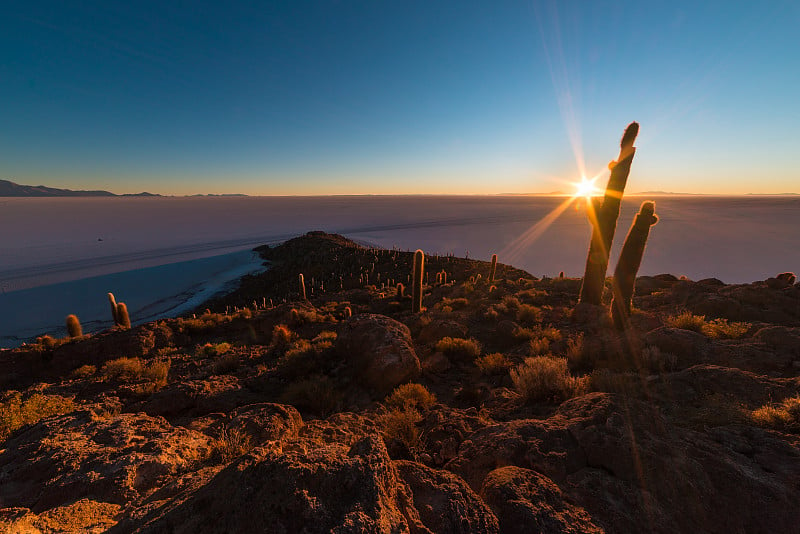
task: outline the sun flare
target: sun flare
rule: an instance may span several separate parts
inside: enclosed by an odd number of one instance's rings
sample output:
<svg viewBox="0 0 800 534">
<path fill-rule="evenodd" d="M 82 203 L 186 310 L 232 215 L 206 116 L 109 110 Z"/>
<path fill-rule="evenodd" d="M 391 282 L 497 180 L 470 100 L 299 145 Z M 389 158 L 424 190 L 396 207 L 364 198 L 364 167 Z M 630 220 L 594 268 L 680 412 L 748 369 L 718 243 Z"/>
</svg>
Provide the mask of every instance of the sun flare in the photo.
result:
<svg viewBox="0 0 800 534">
<path fill-rule="evenodd" d="M 595 185 L 597 178 L 589 179 L 583 176 L 580 182 L 574 183 L 576 190 L 572 197 L 583 197 L 587 198 L 598 195 L 601 191 Z"/>
</svg>

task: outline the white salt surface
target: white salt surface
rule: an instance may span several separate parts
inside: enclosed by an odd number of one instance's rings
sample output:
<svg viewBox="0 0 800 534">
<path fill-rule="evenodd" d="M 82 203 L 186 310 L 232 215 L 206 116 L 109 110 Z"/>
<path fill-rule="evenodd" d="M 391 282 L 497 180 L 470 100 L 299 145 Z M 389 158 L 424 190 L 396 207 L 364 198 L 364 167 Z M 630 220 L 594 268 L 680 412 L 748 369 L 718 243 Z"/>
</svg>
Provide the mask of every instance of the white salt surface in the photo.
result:
<svg viewBox="0 0 800 534">
<path fill-rule="evenodd" d="M 44 326 L 60 324 L 67 313 L 76 313 L 75 292 L 54 298 L 54 284 L 160 265 L 245 251 L 263 243 L 274 244 L 311 230 L 335 232 L 373 245 L 487 259 L 496 252 L 501 262 L 512 264 L 539 276 L 565 272 L 567 276 L 582 276 L 590 232 L 585 213 L 572 205 L 547 225 L 548 217 L 565 199 L 556 197 L 486 196 L 441 197 L 429 196 L 324 197 L 0 198 L 0 294 L 0 330 L 3 340 L 46 332 Z M 660 222 L 653 227 L 640 274 L 670 273 L 696 279 L 715 277 L 727 283 L 749 282 L 800 268 L 797 229 L 800 225 L 800 197 L 655 197 Z M 182 286 L 183 271 L 144 271 L 160 283 L 141 281 L 135 288 L 142 298 L 141 308 L 175 294 L 187 299 L 203 286 L 197 282 Z M 644 198 L 627 197 L 623 203 L 610 269 L 638 207 Z M 131 297 L 98 278 L 90 292 L 102 308 L 106 292 L 111 290 L 130 305 Z M 24 301 L 6 298 L 48 284 L 49 289 L 30 293 Z M 65 300 L 57 311 L 47 300 Z"/>
</svg>

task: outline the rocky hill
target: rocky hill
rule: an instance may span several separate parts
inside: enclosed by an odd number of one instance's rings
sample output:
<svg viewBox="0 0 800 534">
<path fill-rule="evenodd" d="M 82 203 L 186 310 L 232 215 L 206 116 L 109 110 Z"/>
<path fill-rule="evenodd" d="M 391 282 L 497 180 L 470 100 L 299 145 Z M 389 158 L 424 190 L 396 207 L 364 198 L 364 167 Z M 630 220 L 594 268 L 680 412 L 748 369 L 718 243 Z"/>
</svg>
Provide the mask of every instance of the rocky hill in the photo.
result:
<svg viewBox="0 0 800 534">
<path fill-rule="evenodd" d="M 6 180 L 0 180 L 0 197 L 101 197 L 124 196 L 161 196 L 146 192 L 134 194 L 117 195 L 108 191 L 102 190 L 77 190 L 54 188 L 41 185 L 34 186 L 18 184 L 14 182 Z"/>
<path fill-rule="evenodd" d="M 68 339 L 41 338 L 36 344 L 0 353 L 0 525 L 8 532 L 216 533 L 231 532 L 411 532 L 415 533 L 630 532 L 756 533 L 798 532 L 800 510 L 800 286 L 788 275 L 746 285 L 726 285 L 714 279 L 691 281 L 665 275 L 638 278 L 630 328 L 620 333 L 603 314 L 575 313 L 580 279 L 540 279 L 501 263 L 492 281 L 488 263 L 451 257 L 426 257 L 423 311 L 411 313 L 412 252 L 368 249 L 340 237 L 317 232 L 259 251 L 272 268 L 243 280 L 239 289 L 186 317 Z"/>
</svg>

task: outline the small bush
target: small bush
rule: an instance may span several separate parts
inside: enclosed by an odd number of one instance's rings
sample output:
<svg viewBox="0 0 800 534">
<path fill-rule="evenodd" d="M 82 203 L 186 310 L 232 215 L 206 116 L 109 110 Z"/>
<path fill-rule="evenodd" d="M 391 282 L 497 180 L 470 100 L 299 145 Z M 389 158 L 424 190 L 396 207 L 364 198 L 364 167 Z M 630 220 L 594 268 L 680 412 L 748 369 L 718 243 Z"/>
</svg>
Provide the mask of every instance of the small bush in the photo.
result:
<svg viewBox="0 0 800 534">
<path fill-rule="evenodd" d="M 93 365 L 84 365 L 73 370 L 70 376 L 74 378 L 83 379 L 87 378 L 93 375 L 97 372 L 97 368 Z"/>
<path fill-rule="evenodd" d="M 702 333 L 709 337 L 719 339 L 738 339 L 744 337 L 750 329 L 750 324 L 743 322 L 730 322 L 725 319 L 715 319 L 706 323 L 702 329 Z"/>
<path fill-rule="evenodd" d="M 336 410 L 341 400 L 341 395 L 334 385 L 331 379 L 324 375 L 315 375 L 303 380 L 288 385 L 283 395 L 283 400 L 288 403 L 302 409 L 306 409 L 316 414 L 325 416 L 328 415 Z"/>
<path fill-rule="evenodd" d="M 469 361 L 473 361 L 480 355 L 481 347 L 479 342 L 473 339 L 456 338 L 448 337 L 443 337 L 435 346 L 436 351 L 443 353 L 449 358 L 451 357 L 458 360 Z"/>
<path fill-rule="evenodd" d="M 436 397 L 431 393 L 423 385 L 414 383 L 399 385 L 384 401 L 384 405 L 388 408 L 395 408 L 399 409 L 412 408 L 422 411 L 428 410 L 436 401 Z"/>
<path fill-rule="evenodd" d="M 796 433 L 800 431 L 800 396 L 789 398 L 776 405 L 766 405 L 752 412 L 751 419 L 756 425 L 769 428 Z"/>
<path fill-rule="evenodd" d="M 206 356 L 213 357 L 220 356 L 227 353 L 231 350 L 231 344 L 226 342 L 221 342 L 223 343 L 215 344 L 207 343 L 200 348 L 201 353 Z"/>
<path fill-rule="evenodd" d="M 4 442 L 14 431 L 28 424 L 33 424 L 46 417 L 68 413 L 77 409 L 74 401 L 70 398 L 54 395 L 34 394 L 24 400 L 19 392 L 13 392 L 0 403 L 0 443 Z"/>
<path fill-rule="evenodd" d="M 143 363 L 141 359 L 137 358 L 121 358 L 113 360 L 107 361 L 100 370 L 101 375 L 109 379 L 115 379 L 125 382 L 135 380 L 141 377 L 143 369 Z"/>
<path fill-rule="evenodd" d="M 658 372 L 662 372 L 671 370 L 675 368 L 677 364 L 677 356 L 673 354 L 662 352 L 657 346 L 646 346 L 641 353 L 641 362 L 643 367 L 651 371 Z"/>
<path fill-rule="evenodd" d="M 528 324 L 540 323 L 542 320 L 542 312 L 540 308 L 527 304 L 520 304 L 517 309 L 516 318 L 519 323 Z"/>
<path fill-rule="evenodd" d="M 531 356 L 539 356 L 549 354 L 550 350 L 550 340 L 545 337 L 538 337 L 531 340 L 529 344 L 529 351 Z"/>
<path fill-rule="evenodd" d="M 566 355 L 567 361 L 575 365 L 584 365 L 586 358 L 586 354 L 584 342 L 584 335 L 581 331 L 578 335 L 567 340 L 567 350 Z"/>
<path fill-rule="evenodd" d="M 286 348 L 290 343 L 294 336 L 294 335 L 288 326 L 283 324 L 279 324 L 274 326 L 272 331 L 270 344 L 268 348 L 272 352 L 278 352 L 286 349 Z"/>
<path fill-rule="evenodd" d="M 475 363 L 482 374 L 487 375 L 501 375 L 506 373 L 512 364 L 502 353 L 493 353 L 477 359 Z"/>
<path fill-rule="evenodd" d="M 252 448 L 250 436 L 245 432 L 239 429 L 223 429 L 219 437 L 212 441 L 209 456 L 214 463 L 221 464 L 225 464 L 237 458 L 248 451 Z"/>
<path fill-rule="evenodd" d="M 702 333 L 705 325 L 705 316 L 693 315 L 690 311 L 686 311 L 678 315 L 669 317 L 668 317 L 665 322 L 669 327 L 688 330 Z"/>
<path fill-rule="evenodd" d="M 417 447 L 419 443 L 420 431 L 417 425 L 422 419 L 421 414 L 416 410 L 412 408 L 399 409 L 395 408 L 390 410 L 381 417 L 379 421 L 386 441 L 396 440 L 406 445 L 409 449 L 413 449 Z"/>
<path fill-rule="evenodd" d="M 521 327 L 514 331 L 513 336 L 518 342 L 532 340 L 539 338 L 544 338 L 552 342 L 560 340 L 562 336 L 560 331 L 554 327 L 550 326 L 546 327 L 537 326 L 532 328 L 523 328 Z"/>
<path fill-rule="evenodd" d="M 576 378 L 571 376 L 567 367 L 567 362 L 565 358 L 535 357 L 525 359 L 525 362 L 509 372 L 515 387 L 525 400 L 530 402 L 541 401 L 561 401 L 585 393 L 588 388 L 588 377 Z"/>
</svg>

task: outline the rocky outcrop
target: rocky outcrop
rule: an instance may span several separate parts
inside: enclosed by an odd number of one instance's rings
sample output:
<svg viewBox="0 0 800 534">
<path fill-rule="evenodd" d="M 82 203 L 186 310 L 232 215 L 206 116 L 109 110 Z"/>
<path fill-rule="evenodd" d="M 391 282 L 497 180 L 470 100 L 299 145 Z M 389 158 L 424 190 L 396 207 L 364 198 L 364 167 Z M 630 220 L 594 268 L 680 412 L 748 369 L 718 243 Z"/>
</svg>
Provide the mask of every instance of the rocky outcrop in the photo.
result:
<svg viewBox="0 0 800 534">
<path fill-rule="evenodd" d="M 28 508 L 37 513 L 68 504 L 86 496 L 100 502 L 123 505 L 147 495 L 162 485 L 164 480 L 197 468 L 197 464 L 208 454 L 211 438 L 199 432 L 172 426 L 163 418 L 129 413 L 107 416 L 97 415 L 88 409 L 65 415 L 51 417 L 20 431 L 5 443 L 5 448 L 0 454 L 0 508 L 12 506 Z"/>
<path fill-rule="evenodd" d="M 601 393 L 594 393 L 566 401 L 550 419 L 512 421 L 489 426 L 474 433 L 462 444 L 458 456 L 446 465 L 479 490 L 492 481 L 487 475 L 499 467 L 511 465 L 536 471 L 554 481 L 574 504 L 587 511 L 592 523 L 610 532 L 790 532 L 800 521 L 800 512 L 794 504 L 800 482 L 800 455 L 796 449 L 762 430 L 747 426 L 723 428 L 717 432 L 705 434 L 673 426 L 653 407 L 638 401 Z"/>
<path fill-rule="evenodd" d="M 532 532 L 538 532 L 544 534 L 600 534 L 605 532 L 592 522 L 588 513 L 580 507 L 570 503 L 568 499 L 554 482 L 535 471 L 512 466 L 508 466 L 491 471 L 484 480 L 481 495 L 497 516 L 501 531 L 505 534 L 526 534 Z"/>
<path fill-rule="evenodd" d="M 337 348 L 342 357 L 349 363 L 352 370 L 363 382 L 364 386 L 381 394 L 386 394 L 398 385 L 413 379 L 420 374 L 421 366 L 416 354 L 408 327 L 398 321 L 382 315 L 372 314 L 364 314 L 353 317 L 342 326 L 337 342 Z"/>
</svg>

